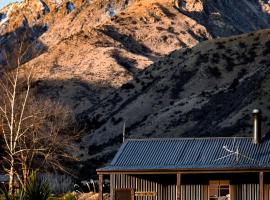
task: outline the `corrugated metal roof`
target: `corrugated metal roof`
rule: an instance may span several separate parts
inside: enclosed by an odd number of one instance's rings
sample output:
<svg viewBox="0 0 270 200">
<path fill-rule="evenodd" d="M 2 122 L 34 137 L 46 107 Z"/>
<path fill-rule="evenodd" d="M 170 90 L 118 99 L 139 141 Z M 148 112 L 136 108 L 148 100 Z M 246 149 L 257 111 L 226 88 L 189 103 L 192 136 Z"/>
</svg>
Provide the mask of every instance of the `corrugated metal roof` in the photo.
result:
<svg viewBox="0 0 270 200">
<path fill-rule="evenodd" d="M 253 144 L 252 138 L 241 138 L 237 137 L 233 138 L 177 138 L 163 139 L 127 140 L 121 147 L 110 165 L 98 170 L 99 171 L 110 171 L 133 170 L 170 169 L 227 169 L 243 169 L 270 168 L 270 139 L 265 139 L 259 144 Z M 237 148 L 239 153 L 237 155 Z"/>
</svg>

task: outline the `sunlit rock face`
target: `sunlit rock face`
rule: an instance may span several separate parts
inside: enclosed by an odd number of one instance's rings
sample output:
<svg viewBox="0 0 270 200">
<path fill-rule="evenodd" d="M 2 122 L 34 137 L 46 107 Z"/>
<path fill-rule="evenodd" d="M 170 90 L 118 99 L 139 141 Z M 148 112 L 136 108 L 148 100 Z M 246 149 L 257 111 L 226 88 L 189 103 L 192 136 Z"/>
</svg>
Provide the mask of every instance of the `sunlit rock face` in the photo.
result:
<svg viewBox="0 0 270 200">
<path fill-rule="evenodd" d="M 180 0 L 178 4 L 180 8 L 184 10 L 184 11 L 191 12 L 202 12 L 204 8 L 203 7 L 203 2 L 200 0 Z"/>
<path fill-rule="evenodd" d="M 262 10 L 266 13 L 270 14 L 270 1 L 268 0 L 259 0 L 259 1 L 261 5 Z"/>
</svg>

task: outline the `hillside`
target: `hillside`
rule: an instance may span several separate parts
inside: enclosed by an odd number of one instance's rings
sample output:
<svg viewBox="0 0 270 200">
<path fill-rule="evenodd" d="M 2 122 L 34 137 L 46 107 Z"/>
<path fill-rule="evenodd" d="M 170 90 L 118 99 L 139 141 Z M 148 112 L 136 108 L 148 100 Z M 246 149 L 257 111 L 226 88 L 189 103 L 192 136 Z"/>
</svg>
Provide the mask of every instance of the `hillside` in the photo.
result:
<svg viewBox="0 0 270 200">
<path fill-rule="evenodd" d="M 35 82 L 32 87 L 36 92 L 37 96 L 44 99 L 49 98 L 68 106 L 73 110 L 79 124 L 86 128 L 87 133 L 79 145 L 81 150 L 78 155 L 84 162 L 81 170 L 89 175 L 89 169 L 108 161 L 120 145 L 122 126 L 126 122 L 127 137 L 157 137 L 246 135 L 250 133 L 250 110 L 254 107 L 263 108 L 266 115 L 269 109 L 267 104 L 269 56 L 269 30 L 255 31 L 270 27 L 269 2 L 250 0 L 246 1 L 218 0 L 214 1 L 202 0 L 117 0 L 113 1 L 105 0 L 26 0 L 21 3 L 11 4 L 0 10 L 0 68 L 3 69 L 9 65 L 15 68 L 21 40 L 26 51 L 21 61 L 25 70 L 34 66 Z M 263 127 L 265 133 L 268 124 Z"/>
<path fill-rule="evenodd" d="M 8 64 L 16 66 L 14 55 L 18 55 L 20 40 L 25 40 L 25 48 L 31 44 L 22 61 L 26 66 L 34 66 L 40 95 L 59 100 L 70 106 L 77 115 L 95 106 L 110 93 L 116 90 L 129 81 L 136 77 L 138 73 L 150 65 L 176 49 L 192 47 L 202 41 L 211 39 L 215 37 L 238 34 L 269 27 L 270 20 L 267 11 L 263 8 L 264 4 L 253 1 L 248 4 L 235 5 L 231 2 L 220 0 L 216 3 L 205 1 L 181 1 L 177 3 L 173 0 L 155 0 L 147 1 L 137 0 L 125 1 L 121 0 L 113 1 L 102 1 L 98 0 L 90 1 L 75 0 L 71 1 L 65 0 L 58 1 L 48 0 L 26 0 L 21 3 L 11 4 L 0 11 L 5 18 L 1 20 L 0 28 L 2 32 L 0 43 L 1 48 L 0 55 L 0 67 L 2 68 Z M 254 17 L 249 20 L 250 27 L 246 25 L 246 18 L 254 11 Z M 222 7 L 225 2 L 228 7 L 235 9 L 234 14 Z M 232 14 L 237 17 L 238 24 L 228 18 Z M 209 17 L 207 23 L 202 22 L 200 15 Z M 112 17 L 107 9 L 112 8 L 116 15 Z M 244 15 L 241 10 L 243 5 L 248 12 Z M 221 35 L 214 31 L 218 28 L 223 30 Z M 194 14 L 199 11 L 201 15 Z M 211 17 L 217 15 L 219 12 L 219 17 Z M 239 28 L 243 26 L 247 29 Z"/>
<path fill-rule="evenodd" d="M 166 1 L 162 0 L 159 5 L 158 1 L 134 1 L 122 11 L 122 1 L 112 4 L 119 14 L 112 19 L 105 10 L 109 2 L 103 1 L 96 1 L 80 3 L 74 1 L 75 9 L 71 12 L 67 13 L 62 10 L 63 15 L 60 21 L 57 17 L 61 11 L 52 11 L 44 16 L 48 30 L 36 37 L 37 41 L 29 51 L 29 56 L 27 66 L 34 66 L 37 80 L 41 80 L 39 83 L 41 88 L 40 93 L 53 98 L 57 92 L 59 96 L 60 100 L 71 106 L 77 114 L 91 107 L 110 92 L 130 80 L 140 71 L 163 56 L 176 49 L 184 47 L 192 47 L 200 41 L 211 38 L 205 28 L 173 8 L 173 1 Z M 3 41 L 4 48 L 9 49 L 19 43 L 8 36 Z M 28 35 L 35 34 L 31 32 L 31 26 L 29 22 L 29 26 L 25 28 Z M 14 48 L 10 55 L 14 55 L 14 51 L 19 48 Z M 46 88 L 49 88 L 50 94 L 46 93 Z M 89 95 L 89 93 L 94 93 L 94 95 Z M 12 56 L 10 60 L 14 60 Z M 1 62 L 4 64 L 8 62 Z"/>
<path fill-rule="evenodd" d="M 125 121 L 126 125 L 126 138 L 169 137 L 187 137 L 194 136 L 198 137 L 213 136 L 252 136 L 252 128 L 251 112 L 253 108 L 259 108 L 263 110 L 263 135 L 269 134 L 270 123 L 268 117 L 270 113 L 269 97 L 270 87 L 270 30 L 263 30 L 258 32 L 227 38 L 219 39 L 203 42 L 191 49 L 175 51 L 151 65 L 139 75 L 136 79 L 129 82 L 103 100 L 98 106 L 85 112 L 89 119 L 94 119 L 99 128 L 86 137 L 83 142 L 86 154 L 82 157 L 86 160 L 90 159 L 106 161 L 107 158 L 112 156 L 122 141 L 122 128 Z"/>
<path fill-rule="evenodd" d="M 257 0 L 238 1 L 230 0 L 219 0 L 215 1 L 209 0 L 180 0 L 177 6 L 182 13 L 188 16 L 204 26 L 210 32 L 213 37 L 225 37 L 239 34 L 269 27 L 269 23 L 270 5 L 269 1 Z"/>
</svg>

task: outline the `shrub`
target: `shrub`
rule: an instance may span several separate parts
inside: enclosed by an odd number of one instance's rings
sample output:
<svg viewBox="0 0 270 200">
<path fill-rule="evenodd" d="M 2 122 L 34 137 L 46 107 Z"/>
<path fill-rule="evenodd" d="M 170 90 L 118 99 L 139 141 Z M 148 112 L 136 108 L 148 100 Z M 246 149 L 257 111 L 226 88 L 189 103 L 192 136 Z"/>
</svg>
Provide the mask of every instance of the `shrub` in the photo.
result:
<svg viewBox="0 0 270 200">
<path fill-rule="evenodd" d="M 218 64 L 220 60 L 220 55 L 218 53 L 214 53 L 212 58 L 211 61 L 213 63 Z"/>
<path fill-rule="evenodd" d="M 63 194 L 63 193 L 68 191 L 72 191 L 74 184 L 74 180 L 69 176 L 56 173 L 45 173 L 47 174 L 42 174 L 42 178 L 47 180 L 50 186 L 51 192 L 55 194 Z M 82 145 L 80 148 L 84 148 Z"/>
<path fill-rule="evenodd" d="M 242 68 L 238 73 L 237 78 L 240 79 L 247 74 L 247 70 L 244 68 Z"/>
<path fill-rule="evenodd" d="M 76 197 L 71 193 L 66 193 L 63 198 L 63 200 L 76 200 Z"/>
<path fill-rule="evenodd" d="M 18 196 L 14 195 L 14 196 L 8 194 L 8 192 L 6 188 L 5 187 L 2 189 L 0 189 L 1 196 L 0 197 L 1 200 L 22 200 L 22 199 L 20 195 Z M 18 193 L 21 194 L 21 192 Z"/>
<path fill-rule="evenodd" d="M 135 88 L 135 86 L 131 83 L 125 83 L 127 84 L 123 84 L 121 87 L 121 88 L 126 90 Z"/>
<path fill-rule="evenodd" d="M 240 48 L 246 48 L 248 46 L 243 42 L 239 42 L 239 44 L 238 44 Z"/>
<path fill-rule="evenodd" d="M 209 61 L 209 54 L 199 54 L 195 63 L 195 65 L 200 65 L 204 63 L 208 63 Z"/>
<path fill-rule="evenodd" d="M 225 67 L 228 72 L 233 71 L 234 67 L 233 65 L 228 63 Z"/>
<path fill-rule="evenodd" d="M 241 56 L 242 64 L 246 64 L 252 62 L 256 61 L 255 60 L 255 57 L 253 56 L 248 56 L 244 53 L 243 52 Z M 251 53 L 252 55 L 252 52 Z"/>
<path fill-rule="evenodd" d="M 48 200 L 49 196 L 51 195 L 51 191 L 47 180 L 38 178 L 38 177 L 36 172 L 32 172 L 25 187 L 22 192 L 22 200 L 35 200 L 33 199 L 40 200 Z"/>
<path fill-rule="evenodd" d="M 28 179 L 28 181 L 24 187 L 15 194 L 13 195 L 9 195 L 7 190 L 4 188 L 5 189 L 0 189 L 1 195 L 1 199 L 4 200 L 48 200 L 51 194 L 50 188 L 48 183 L 47 180 L 38 178 L 37 174 L 36 172 L 32 172 Z"/>
<path fill-rule="evenodd" d="M 218 78 L 221 76 L 221 73 L 218 67 L 208 67 L 209 73 L 215 77 Z"/>
<path fill-rule="evenodd" d="M 269 41 L 265 43 L 265 48 L 263 52 L 263 56 L 267 56 L 266 55 L 270 54 L 270 39 Z"/>
<path fill-rule="evenodd" d="M 224 42 L 216 42 L 217 48 L 218 49 L 224 49 L 225 47 Z"/>
</svg>

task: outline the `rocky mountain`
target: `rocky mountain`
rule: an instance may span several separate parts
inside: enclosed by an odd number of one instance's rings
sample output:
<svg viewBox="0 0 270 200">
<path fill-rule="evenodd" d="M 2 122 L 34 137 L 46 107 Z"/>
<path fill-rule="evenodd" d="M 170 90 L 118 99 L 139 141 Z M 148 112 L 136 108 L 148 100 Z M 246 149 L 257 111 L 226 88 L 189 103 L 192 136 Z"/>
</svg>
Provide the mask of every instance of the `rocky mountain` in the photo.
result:
<svg viewBox="0 0 270 200">
<path fill-rule="evenodd" d="M 67 105 L 73 110 L 78 122 L 86 127 L 87 133 L 79 144 L 81 150 L 77 155 L 82 159 L 81 172 L 87 174 L 89 170 L 111 159 L 121 142 L 122 125 L 126 124 L 127 137 L 160 137 L 249 135 L 251 130 L 250 110 L 255 107 L 263 108 L 266 117 L 269 110 L 268 100 L 269 44 L 269 30 L 260 30 L 270 27 L 269 1 L 257 0 L 243 0 L 239 1 L 227 0 L 115 0 L 26 0 L 20 3 L 11 4 L 0 10 L 0 66 L 3 70 L 6 66 L 16 67 L 16 57 L 20 54 L 19 49 L 21 43 L 24 54 L 21 60 L 23 70 L 34 66 L 36 95 L 42 98 L 49 98 Z M 269 125 L 265 116 L 264 130 L 265 134 Z"/>
<path fill-rule="evenodd" d="M 168 137 L 187 137 L 194 136 L 198 137 L 215 136 L 252 136 L 252 128 L 251 111 L 255 108 L 263 109 L 263 135 L 269 135 L 270 121 L 268 117 L 270 113 L 269 95 L 270 89 L 270 30 L 264 30 L 254 33 L 203 42 L 191 49 L 176 50 L 153 64 L 143 71 L 133 80 L 125 84 L 117 91 L 105 98 L 98 106 L 85 112 L 91 117 L 97 119 L 98 128 L 86 137 L 83 142 L 87 154 L 81 154 L 82 158 L 104 161 L 114 153 L 122 141 L 122 130 L 124 122 L 126 127 L 126 138 Z"/>
<path fill-rule="evenodd" d="M 220 0 L 216 1 L 206 0 L 185 0 L 181 1 L 178 1 L 178 7 L 181 12 L 186 15 L 195 20 L 204 26 L 210 32 L 212 36 L 217 37 L 224 37 L 239 34 L 269 27 L 269 20 L 270 6 L 269 1 L 265 0 L 256 0 L 236 1 L 230 0 L 226 1 Z"/>
</svg>

